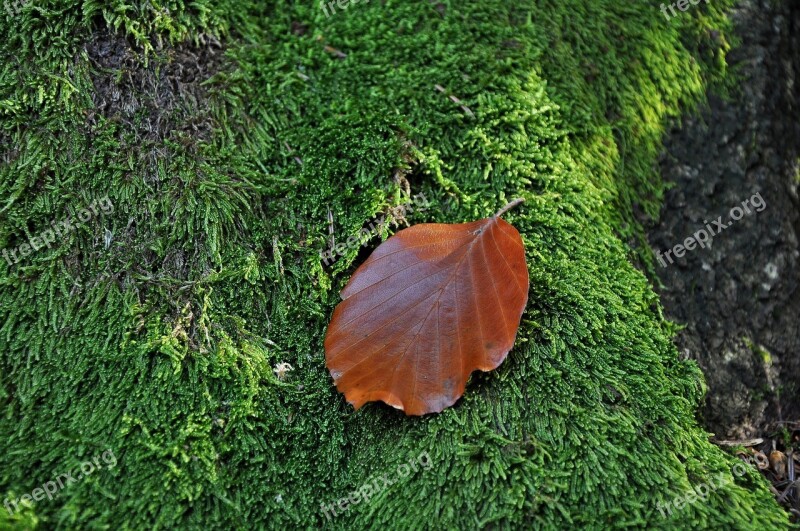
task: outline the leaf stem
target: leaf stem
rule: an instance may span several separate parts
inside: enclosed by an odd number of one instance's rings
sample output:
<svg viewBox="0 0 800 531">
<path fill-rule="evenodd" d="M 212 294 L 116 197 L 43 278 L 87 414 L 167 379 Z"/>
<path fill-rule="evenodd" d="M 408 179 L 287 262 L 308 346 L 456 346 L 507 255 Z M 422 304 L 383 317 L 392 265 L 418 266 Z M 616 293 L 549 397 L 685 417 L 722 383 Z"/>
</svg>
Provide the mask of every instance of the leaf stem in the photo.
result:
<svg viewBox="0 0 800 531">
<path fill-rule="evenodd" d="M 508 211 L 513 208 L 524 202 L 524 198 L 516 198 L 506 205 L 499 210 L 494 216 L 496 218 L 500 217 Z"/>
</svg>

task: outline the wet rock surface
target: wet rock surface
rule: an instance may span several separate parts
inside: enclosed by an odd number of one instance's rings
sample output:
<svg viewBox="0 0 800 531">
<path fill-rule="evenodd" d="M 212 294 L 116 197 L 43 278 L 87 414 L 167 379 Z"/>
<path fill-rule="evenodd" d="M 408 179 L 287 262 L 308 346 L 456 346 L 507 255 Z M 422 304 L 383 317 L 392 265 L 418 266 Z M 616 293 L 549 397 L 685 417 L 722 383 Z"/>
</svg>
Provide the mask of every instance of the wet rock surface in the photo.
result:
<svg viewBox="0 0 800 531">
<path fill-rule="evenodd" d="M 702 248 L 698 246 L 675 259 L 674 253 L 655 267 L 662 285 L 659 290 L 668 319 L 685 326 L 675 339 L 681 354 L 698 361 L 706 377 L 708 392 L 702 420 L 718 439 L 741 439 L 768 435 L 788 426 L 791 433 L 800 417 L 800 202 L 798 198 L 800 142 L 800 100 L 796 77 L 800 64 L 800 1 L 772 3 L 760 0 L 742 2 L 734 14 L 741 43 L 729 54 L 729 62 L 740 79 L 739 90 L 726 101 L 711 93 L 707 109 L 677 125 L 666 140 L 660 166 L 664 180 L 675 185 L 667 194 L 659 223 L 648 232 L 651 247 L 662 254 L 704 228 L 717 229 L 713 222 L 721 216 L 725 228 Z M 751 212 L 736 221 L 739 211 L 730 212 L 747 200 Z"/>
</svg>

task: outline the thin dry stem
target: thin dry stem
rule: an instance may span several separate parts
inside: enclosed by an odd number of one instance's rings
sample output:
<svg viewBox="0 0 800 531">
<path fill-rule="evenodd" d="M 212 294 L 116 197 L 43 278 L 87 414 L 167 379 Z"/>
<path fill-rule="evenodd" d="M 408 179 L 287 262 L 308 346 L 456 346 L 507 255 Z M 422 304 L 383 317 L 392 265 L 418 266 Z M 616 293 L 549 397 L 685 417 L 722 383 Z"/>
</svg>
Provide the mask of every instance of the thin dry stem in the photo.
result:
<svg viewBox="0 0 800 531">
<path fill-rule="evenodd" d="M 503 207 L 496 213 L 494 217 L 499 218 L 508 211 L 513 208 L 524 202 L 524 198 L 516 198 L 509 203 Z"/>
</svg>

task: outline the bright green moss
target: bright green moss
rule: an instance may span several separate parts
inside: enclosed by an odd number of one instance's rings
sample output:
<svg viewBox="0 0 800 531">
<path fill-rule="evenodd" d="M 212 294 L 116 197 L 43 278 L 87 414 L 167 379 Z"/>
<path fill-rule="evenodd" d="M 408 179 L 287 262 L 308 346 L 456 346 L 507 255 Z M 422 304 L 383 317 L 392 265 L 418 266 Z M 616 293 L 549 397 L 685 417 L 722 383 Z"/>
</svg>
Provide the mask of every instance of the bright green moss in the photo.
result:
<svg viewBox="0 0 800 531">
<path fill-rule="evenodd" d="M 652 288 L 627 260 L 635 203 L 653 215 L 662 189 L 651 170 L 666 120 L 700 99 L 707 84 L 723 75 L 725 35 L 724 2 L 701 5 L 669 25 L 655 7 L 632 2 L 586 1 L 519 3 L 487 0 L 467 6 L 393 1 L 354 5 L 328 18 L 316 4 L 199 1 L 189 4 L 41 2 L 15 18 L 0 14 L 0 54 L 0 137 L 6 150 L 0 169 L 0 247 L 15 247 L 72 208 L 108 194 L 115 211 L 13 266 L 0 262 L 0 492 L 25 493 L 110 447 L 119 464 L 67 487 L 57 500 L 37 503 L 36 516 L 45 526 L 131 528 L 254 528 L 322 525 L 326 505 L 427 451 L 430 463 L 330 523 L 336 528 L 470 528 L 478 525 L 605 528 L 615 526 L 757 528 L 786 526 L 787 518 L 755 472 L 733 482 L 732 459 L 713 446 L 693 418 L 705 388 L 697 365 L 679 361 Z M 344 241 L 381 212 L 406 201 L 397 173 L 432 202 L 409 221 L 461 222 L 486 216 L 517 195 L 527 202 L 506 217 L 524 236 L 531 275 L 530 300 L 515 348 L 498 372 L 474 376 L 462 401 L 441 414 L 416 420 L 377 404 L 354 413 L 333 387 L 322 356 L 325 325 L 361 252 L 353 248 L 327 269 L 318 255 L 327 247 L 330 211 L 337 241 Z M 172 108 L 170 126 L 151 136 L 146 105 L 130 127 L 112 113 L 92 112 L 93 74 L 123 86 L 127 76 L 167 66 L 178 43 L 190 40 L 203 48 L 211 33 L 223 39 L 227 59 L 206 85 L 201 105 Z M 146 49 L 146 59 L 133 69 L 102 72 L 83 47 L 109 26 Z M 719 474 L 731 479 L 711 497 L 662 519 L 656 506 Z M 281 380 L 272 369 L 284 361 L 294 368 Z M 211 123 L 208 136 L 189 125 Z"/>
</svg>

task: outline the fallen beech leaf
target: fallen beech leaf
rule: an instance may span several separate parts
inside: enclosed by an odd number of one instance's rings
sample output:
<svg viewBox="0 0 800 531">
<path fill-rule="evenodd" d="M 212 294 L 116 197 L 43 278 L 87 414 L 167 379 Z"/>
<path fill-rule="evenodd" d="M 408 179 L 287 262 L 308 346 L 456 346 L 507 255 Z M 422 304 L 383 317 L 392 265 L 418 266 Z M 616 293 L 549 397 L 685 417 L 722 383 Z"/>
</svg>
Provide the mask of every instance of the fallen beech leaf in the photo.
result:
<svg viewBox="0 0 800 531">
<path fill-rule="evenodd" d="M 356 271 L 341 294 L 343 301 L 336 307 L 325 337 L 326 362 L 337 388 L 356 409 L 370 401 L 380 400 L 411 415 L 439 412 L 456 402 L 464 392 L 467 379 L 474 370 L 490 371 L 498 367 L 512 347 L 528 295 L 529 280 L 521 236 L 515 228 L 499 217 L 522 200 L 518 198 L 492 217 L 464 224 L 418 224 L 400 231 L 379 246 Z"/>
<path fill-rule="evenodd" d="M 777 451 L 772 451 L 769 455 L 769 460 L 770 464 L 778 479 L 781 480 L 785 477 L 786 473 L 787 463 L 787 456 L 783 452 L 775 450 Z"/>
</svg>

